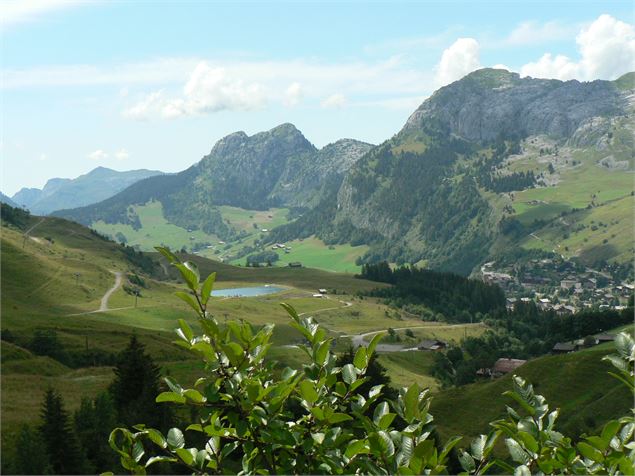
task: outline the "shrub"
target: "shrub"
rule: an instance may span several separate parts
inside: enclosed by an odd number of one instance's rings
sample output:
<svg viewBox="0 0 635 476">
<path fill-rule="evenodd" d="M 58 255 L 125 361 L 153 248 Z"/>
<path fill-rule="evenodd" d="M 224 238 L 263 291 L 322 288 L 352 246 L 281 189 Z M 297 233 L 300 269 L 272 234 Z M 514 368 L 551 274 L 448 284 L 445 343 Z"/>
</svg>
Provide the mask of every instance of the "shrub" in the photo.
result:
<svg viewBox="0 0 635 476">
<path fill-rule="evenodd" d="M 311 361 L 300 371 L 288 367 L 277 373 L 265 360 L 273 330 L 273 324 L 257 329 L 245 321 L 228 321 L 223 328 L 208 310 L 208 302 L 215 279 L 214 273 L 201 283 L 196 265 L 189 262 L 182 263 L 168 249 L 157 249 L 179 270 L 189 289 L 176 295 L 195 310 L 203 335 L 196 335 L 184 320 L 179 320 L 177 344 L 198 355 L 205 362 L 205 373 L 192 388 L 185 388 L 169 378 L 164 379 L 171 389 L 158 395 L 156 402 L 167 402 L 192 408 L 197 416 L 185 430 L 199 435 L 198 444 L 187 446 L 184 430 L 173 427 L 165 434 L 141 424 L 130 429 L 116 428 L 109 437 L 110 445 L 119 454 L 122 467 L 137 474 L 144 474 L 147 468 L 160 461 L 180 464 L 192 473 L 291 474 L 447 474 L 449 453 L 462 438 L 454 436 L 441 446 L 432 436 L 433 418 L 428 412 L 431 398 L 427 389 L 423 390 L 415 384 L 400 390 L 396 399 L 387 402 L 382 385 L 373 386 L 368 392 L 360 392 L 381 334 L 377 334 L 368 346 L 357 348 L 351 363 L 339 364 L 331 351 L 332 337 L 309 317 L 300 317 L 289 304 L 281 304 L 290 316 L 292 326 L 309 342 L 303 348 Z M 507 407 L 508 417 L 492 423 L 492 433 L 478 436 L 458 457 L 461 465 L 468 474 L 483 474 L 494 465 L 510 474 L 612 473 L 632 474 L 634 468 L 632 451 L 635 422 L 632 416 L 607 423 L 600 436 L 591 436 L 576 444 L 554 429 L 559 410 L 551 411 L 544 398 L 535 394 L 532 385 L 514 376 L 514 389 L 506 393 L 521 409 Z M 633 391 L 634 339 L 622 333 L 615 339 L 619 354 L 607 357 L 618 369 L 615 375 Z M 504 437 L 511 460 L 492 459 L 492 451 L 500 437 Z M 143 459 L 150 444 L 164 454 Z"/>
</svg>

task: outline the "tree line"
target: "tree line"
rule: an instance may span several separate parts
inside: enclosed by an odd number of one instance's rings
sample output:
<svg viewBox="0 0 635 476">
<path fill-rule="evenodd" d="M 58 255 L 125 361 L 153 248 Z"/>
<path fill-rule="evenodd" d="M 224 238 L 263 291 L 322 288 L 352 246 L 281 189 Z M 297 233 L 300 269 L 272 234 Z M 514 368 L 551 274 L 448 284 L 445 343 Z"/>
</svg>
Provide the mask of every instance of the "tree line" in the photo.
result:
<svg viewBox="0 0 635 476">
<path fill-rule="evenodd" d="M 23 425 L 19 431 L 13 447 L 5 450 L 2 460 L 2 474 L 89 474 L 107 471 L 121 472 L 117 456 L 108 445 L 108 437 L 113 428 L 119 425 L 132 425 L 144 420 L 159 428 L 168 429 L 177 419 L 169 407 L 157 405 L 154 399 L 164 386 L 160 381 L 160 370 L 146 352 L 144 345 L 133 335 L 126 349 L 118 355 L 114 371 L 114 380 L 106 391 L 93 398 L 83 398 L 78 410 L 70 414 L 60 393 L 52 388 L 48 388 L 43 398 L 39 422 L 31 425 Z"/>
<path fill-rule="evenodd" d="M 402 266 L 392 269 L 386 261 L 375 264 L 363 264 L 359 277 L 373 281 L 389 283 L 391 287 L 379 288 L 369 291 L 368 295 L 385 299 L 386 303 L 398 307 L 405 307 L 409 305 L 419 305 L 424 306 L 443 316 L 443 319 L 449 322 L 468 322 L 481 319 L 475 315 L 489 313 L 505 307 L 505 297 L 503 291 L 496 285 L 489 284 L 476 279 L 470 279 L 454 273 L 436 271 L 418 268 L 414 266 Z"/>
</svg>

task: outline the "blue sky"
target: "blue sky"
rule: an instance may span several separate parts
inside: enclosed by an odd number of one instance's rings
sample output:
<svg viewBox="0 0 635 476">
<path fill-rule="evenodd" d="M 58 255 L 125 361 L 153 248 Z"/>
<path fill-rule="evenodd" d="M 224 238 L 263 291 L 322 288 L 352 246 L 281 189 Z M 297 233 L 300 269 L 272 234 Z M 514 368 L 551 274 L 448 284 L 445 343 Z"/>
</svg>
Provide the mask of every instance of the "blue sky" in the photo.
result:
<svg viewBox="0 0 635 476">
<path fill-rule="evenodd" d="M 412 111 L 435 90 L 479 67 L 502 66 L 528 76 L 583 80 L 613 79 L 634 67 L 635 39 L 632 2 L 458 2 L 248 2 L 86 2 L 51 0 L 10 0 L 2 3 L 2 85 L 1 191 L 11 195 L 23 186 L 40 187 L 51 177 L 76 177 L 100 165 L 120 170 L 146 168 L 174 172 L 186 168 L 208 153 L 216 140 L 238 129 L 250 134 L 292 121 L 318 148 L 345 136 L 378 144 L 398 131 Z"/>
</svg>

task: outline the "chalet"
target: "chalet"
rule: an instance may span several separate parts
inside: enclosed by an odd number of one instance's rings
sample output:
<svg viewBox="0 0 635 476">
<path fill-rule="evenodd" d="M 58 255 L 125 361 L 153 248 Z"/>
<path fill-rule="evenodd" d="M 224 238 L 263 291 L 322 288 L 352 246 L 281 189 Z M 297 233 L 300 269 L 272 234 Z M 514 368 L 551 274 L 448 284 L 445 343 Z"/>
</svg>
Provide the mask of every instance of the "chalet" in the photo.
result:
<svg viewBox="0 0 635 476">
<path fill-rule="evenodd" d="M 323 295 L 326 295 L 327 293 L 327 289 L 321 288 L 317 290 L 319 291 L 318 292 Z"/>
<path fill-rule="evenodd" d="M 578 350 L 578 347 L 573 343 L 565 342 L 567 343 L 556 343 L 552 349 L 552 353 L 556 354 L 569 353 Z"/>
<path fill-rule="evenodd" d="M 300 262 L 289 262 L 288 265 L 289 267 L 296 268 L 300 268 L 302 267 L 302 263 Z"/>
<path fill-rule="evenodd" d="M 509 310 L 513 310 L 514 307 L 517 301 L 517 299 L 515 298 L 506 298 L 506 308 Z"/>
<path fill-rule="evenodd" d="M 599 344 L 600 343 L 607 342 L 611 342 L 615 340 L 615 335 L 611 334 L 604 333 L 602 334 L 596 335 L 595 337 Z"/>
<path fill-rule="evenodd" d="M 596 289 L 597 287 L 597 280 L 594 278 L 590 278 L 586 280 L 585 280 L 584 284 L 583 284 L 585 288 L 590 289 Z"/>
<path fill-rule="evenodd" d="M 496 361 L 492 370 L 492 377 L 498 377 L 514 371 L 516 369 L 526 363 L 526 360 L 507 358 L 501 358 Z"/>
<path fill-rule="evenodd" d="M 442 350 L 447 347 L 447 343 L 443 341 L 434 339 L 436 340 L 424 340 L 420 342 L 417 346 L 418 351 L 419 350 L 433 351 Z"/>
<path fill-rule="evenodd" d="M 560 285 L 561 289 L 569 289 L 573 287 L 577 287 L 579 283 L 577 281 L 573 280 L 565 279 L 566 280 L 561 280 Z"/>
</svg>

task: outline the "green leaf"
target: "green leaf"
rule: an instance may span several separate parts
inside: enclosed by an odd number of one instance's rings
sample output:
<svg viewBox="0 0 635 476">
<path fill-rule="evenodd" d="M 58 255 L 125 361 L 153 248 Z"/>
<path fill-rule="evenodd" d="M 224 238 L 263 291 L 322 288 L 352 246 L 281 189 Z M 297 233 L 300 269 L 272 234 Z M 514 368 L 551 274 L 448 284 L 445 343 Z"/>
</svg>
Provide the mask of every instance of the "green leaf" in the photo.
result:
<svg viewBox="0 0 635 476">
<path fill-rule="evenodd" d="M 286 303 L 280 303 L 280 304 L 286 311 L 295 321 L 299 323 L 299 317 L 295 309 L 290 305 Z"/>
<path fill-rule="evenodd" d="M 342 413 L 335 413 L 328 417 L 328 422 L 332 424 L 336 424 L 345 421 L 349 421 L 354 419 L 350 416 L 350 415 Z"/>
<path fill-rule="evenodd" d="M 201 300 L 204 305 L 207 304 L 208 300 L 210 299 L 213 288 L 216 278 L 216 272 L 209 275 L 205 280 L 202 286 L 201 291 Z"/>
<path fill-rule="evenodd" d="M 191 263 L 187 262 L 185 263 L 178 263 L 174 265 L 179 271 L 187 285 L 192 291 L 197 292 L 199 283 L 198 273 L 192 270 L 196 268 Z"/>
<path fill-rule="evenodd" d="M 206 401 L 206 399 L 201 393 L 194 389 L 188 389 L 183 392 L 183 396 L 196 403 L 202 403 Z"/>
<path fill-rule="evenodd" d="M 308 380 L 304 380 L 299 383 L 298 387 L 301 395 L 303 399 L 304 399 L 311 404 L 315 403 L 318 400 L 319 396 L 312 382 Z"/>
<path fill-rule="evenodd" d="M 192 295 L 189 293 L 181 291 L 178 291 L 174 293 L 174 294 L 190 306 L 197 314 L 201 314 L 201 310 L 198 304 Z"/>
<path fill-rule="evenodd" d="M 354 366 L 351 364 L 347 364 L 342 367 L 342 376 L 345 383 L 350 384 L 349 385 L 355 381 L 357 376 L 356 373 Z"/>
<path fill-rule="evenodd" d="M 607 423 L 604 427 L 601 434 L 602 440 L 606 443 L 607 447 L 612 438 L 616 435 L 620 428 L 620 424 L 619 421 L 613 420 Z"/>
<path fill-rule="evenodd" d="M 168 448 L 172 449 L 183 448 L 185 441 L 184 436 L 180 429 L 176 428 L 172 428 L 168 431 L 167 440 Z"/>
<path fill-rule="evenodd" d="M 474 458 L 474 459 L 479 461 L 483 460 L 484 456 L 484 452 L 485 446 L 487 439 L 486 435 L 481 434 L 473 440 L 470 446 L 471 454 Z"/>
<path fill-rule="evenodd" d="M 393 413 L 387 413 L 381 417 L 378 423 L 378 427 L 383 430 L 387 430 L 390 426 L 397 414 Z"/>
<path fill-rule="evenodd" d="M 367 352 L 365 347 L 361 346 L 357 349 L 353 362 L 354 366 L 358 369 L 361 370 L 365 369 L 367 365 Z"/>
<path fill-rule="evenodd" d="M 186 465 L 190 465 L 193 463 L 195 455 L 193 453 L 192 449 L 178 448 L 175 452 L 178 456 Z"/>
<path fill-rule="evenodd" d="M 594 462 L 599 463 L 603 462 L 604 458 L 601 452 L 587 443 L 581 442 L 577 444 L 578 451 L 586 458 Z"/>
<path fill-rule="evenodd" d="M 149 458 L 145 465 L 146 469 L 150 466 L 155 463 L 164 462 L 175 462 L 178 460 L 177 459 L 173 457 L 161 456 L 154 456 L 150 458 Z"/>
<path fill-rule="evenodd" d="M 136 440 L 134 444 L 132 450 L 132 456 L 135 462 L 139 462 L 145 453 L 145 451 L 142 443 L 140 440 Z"/>
<path fill-rule="evenodd" d="M 182 404 L 186 402 L 186 398 L 173 392 L 162 392 L 157 396 L 155 400 L 157 403 L 166 402 L 171 402 L 178 403 Z"/>
<path fill-rule="evenodd" d="M 386 332 L 381 332 L 376 334 L 375 334 L 371 340 L 371 341 L 367 347 L 367 357 L 369 361 L 372 355 L 375 351 L 376 347 L 381 339 L 385 333 Z"/>
<path fill-rule="evenodd" d="M 369 439 L 371 450 L 382 455 L 387 456 L 392 456 L 395 451 L 394 443 L 388 434 L 384 431 L 378 431 L 380 432 L 370 434 Z"/>
<path fill-rule="evenodd" d="M 149 439 L 157 445 L 162 448 L 166 448 L 167 446 L 167 442 L 165 438 L 162 434 L 162 433 L 157 430 L 153 429 L 148 429 L 147 432 Z"/>
<path fill-rule="evenodd" d="M 229 359 L 232 365 L 238 366 L 242 359 L 243 355 L 243 348 L 238 344 L 234 342 L 230 342 L 226 344 L 221 344 L 221 347 Z"/>
<path fill-rule="evenodd" d="M 365 454 L 369 452 L 368 444 L 367 444 L 366 440 L 352 440 L 348 445 L 345 451 L 345 456 L 350 459 L 359 454 Z"/>
<path fill-rule="evenodd" d="M 178 320 L 182 332 L 188 342 L 191 342 L 194 336 L 192 329 L 190 327 L 185 320 L 181 319 Z"/>
<path fill-rule="evenodd" d="M 212 436 L 208 441 L 205 446 L 206 450 L 211 453 L 215 455 L 219 453 L 220 449 L 220 437 L 216 436 Z"/>
<path fill-rule="evenodd" d="M 518 437 L 522 442 L 525 447 L 526 448 L 533 453 L 537 453 L 539 446 L 535 439 L 532 435 L 528 433 L 520 430 L 517 434 Z"/>
<path fill-rule="evenodd" d="M 315 362 L 318 366 L 323 366 L 326 362 L 332 339 L 328 339 L 320 344 L 314 356 Z"/>
<path fill-rule="evenodd" d="M 518 442 L 511 438 L 506 438 L 505 442 L 511 457 L 515 462 L 523 464 L 527 463 L 530 460 L 528 455 Z"/>
<path fill-rule="evenodd" d="M 373 418 L 374 423 L 378 426 L 379 422 L 383 416 L 389 413 L 389 407 L 387 402 L 383 401 L 383 402 L 379 403 L 375 409 L 374 413 Z"/>
<path fill-rule="evenodd" d="M 471 455 L 465 451 L 461 451 L 458 457 L 461 466 L 466 472 L 471 473 L 476 469 L 475 461 Z"/>
<path fill-rule="evenodd" d="M 420 414 L 418 405 L 420 392 L 420 389 L 417 383 L 413 383 L 408 389 L 403 397 L 404 401 L 405 411 L 405 416 L 407 421 L 410 422 Z"/>
<path fill-rule="evenodd" d="M 179 258 L 170 251 L 169 248 L 165 247 L 155 247 L 155 249 L 165 257 L 170 263 L 171 264 L 179 263 L 180 262 Z"/>
</svg>

